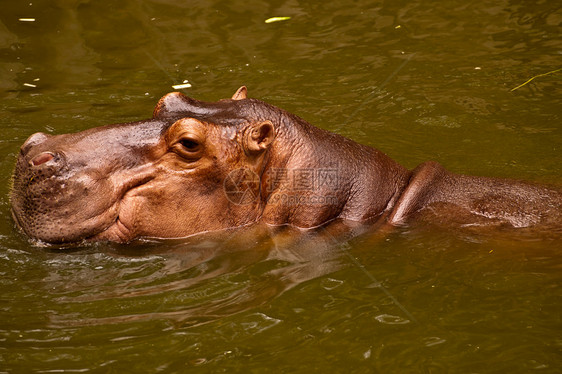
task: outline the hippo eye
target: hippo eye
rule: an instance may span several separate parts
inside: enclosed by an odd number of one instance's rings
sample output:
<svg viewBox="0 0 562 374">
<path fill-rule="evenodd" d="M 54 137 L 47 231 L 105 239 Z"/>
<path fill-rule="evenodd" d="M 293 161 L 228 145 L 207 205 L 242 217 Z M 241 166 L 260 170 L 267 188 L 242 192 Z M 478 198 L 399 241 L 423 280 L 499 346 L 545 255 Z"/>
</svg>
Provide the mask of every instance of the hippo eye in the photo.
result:
<svg viewBox="0 0 562 374">
<path fill-rule="evenodd" d="M 179 142 L 184 149 L 189 152 L 193 152 L 197 151 L 199 147 L 199 143 L 191 139 L 183 139 L 179 141 Z"/>
</svg>

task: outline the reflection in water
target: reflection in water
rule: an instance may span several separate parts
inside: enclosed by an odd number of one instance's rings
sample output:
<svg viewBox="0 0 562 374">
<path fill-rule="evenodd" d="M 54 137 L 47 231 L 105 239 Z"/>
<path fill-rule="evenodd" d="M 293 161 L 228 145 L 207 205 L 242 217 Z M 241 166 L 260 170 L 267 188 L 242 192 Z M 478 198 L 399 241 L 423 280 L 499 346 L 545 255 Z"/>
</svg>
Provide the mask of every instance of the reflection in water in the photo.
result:
<svg viewBox="0 0 562 374">
<path fill-rule="evenodd" d="M 130 247 L 116 247 L 101 254 L 87 255 L 97 257 L 95 269 L 84 265 L 90 260 L 80 254 L 60 254 L 48 262 L 49 273 L 43 282 L 57 292 L 53 296 L 60 309 L 56 314 L 49 316 L 51 327 L 61 327 L 120 323 L 151 319 L 168 319 L 186 325 L 196 325 L 258 307 L 269 301 L 295 286 L 338 270 L 348 262 L 334 236 L 326 229 L 304 233 L 289 227 L 274 229 L 266 227 L 255 227 L 251 229 L 201 235 L 175 244 L 171 241 L 155 243 L 138 243 Z M 72 272 L 72 284 L 68 278 L 68 272 Z M 115 316 L 115 309 L 121 309 L 121 313 Z M 112 311 L 106 315 L 108 305 Z"/>
</svg>

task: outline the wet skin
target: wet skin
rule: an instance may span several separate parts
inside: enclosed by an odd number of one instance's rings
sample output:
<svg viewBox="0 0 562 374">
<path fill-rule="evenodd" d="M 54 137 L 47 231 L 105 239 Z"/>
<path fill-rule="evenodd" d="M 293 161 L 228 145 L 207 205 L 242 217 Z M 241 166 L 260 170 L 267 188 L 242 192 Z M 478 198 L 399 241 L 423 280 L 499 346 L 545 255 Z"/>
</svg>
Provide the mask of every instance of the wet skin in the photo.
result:
<svg viewBox="0 0 562 374">
<path fill-rule="evenodd" d="M 77 133 L 52 136 L 41 133 L 32 134 L 22 146 L 15 169 L 11 194 L 12 212 L 17 225 L 31 238 L 49 243 L 71 243 L 85 240 L 127 242 L 142 237 L 175 238 L 211 231 L 260 223 L 311 228 L 336 220 L 353 221 L 390 226 L 401 225 L 412 220 L 431 219 L 468 226 L 531 228 L 541 231 L 562 230 L 562 189 L 511 180 L 459 175 L 448 172 L 436 162 L 426 162 L 411 172 L 377 150 L 315 127 L 296 116 L 259 100 L 247 98 L 246 87 L 241 87 L 232 98 L 209 103 L 189 98 L 179 93 L 171 93 L 160 99 L 150 120 L 104 126 Z"/>
</svg>

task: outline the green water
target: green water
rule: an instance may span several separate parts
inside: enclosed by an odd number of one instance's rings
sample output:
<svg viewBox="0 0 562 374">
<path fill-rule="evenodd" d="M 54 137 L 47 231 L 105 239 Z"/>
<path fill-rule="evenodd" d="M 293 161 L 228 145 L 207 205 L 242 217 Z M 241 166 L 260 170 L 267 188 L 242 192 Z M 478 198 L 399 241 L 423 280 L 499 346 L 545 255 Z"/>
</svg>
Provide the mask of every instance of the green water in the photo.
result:
<svg viewBox="0 0 562 374">
<path fill-rule="evenodd" d="M 239 86 L 247 84 L 250 94 L 296 113 L 316 125 L 379 148 L 407 167 L 432 159 L 457 172 L 562 184 L 562 116 L 560 72 L 539 77 L 520 89 L 509 91 L 532 77 L 562 68 L 562 11 L 557 1 L 335 1 L 176 1 L 0 0 L 0 315 L 0 373 L 126 372 L 469 373 L 558 373 L 562 364 L 562 239 L 538 240 L 405 228 L 378 242 L 362 236 L 335 244 L 318 233 L 294 242 L 276 242 L 257 234 L 232 233 L 182 242 L 140 243 L 129 246 L 102 244 L 66 251 L 34 247 L 12 227 L 8 197 L 11 170 L 20 145 L 32 132 L 66 133 L 104 124 L 149 118 L 157 99 L 187 79 L 193 86 L 182 91 L 198 99 L 213 100 L 230 97 Z M 264 24 L 272 16 L 291 16 L 289 21 Z"/>
</svg>

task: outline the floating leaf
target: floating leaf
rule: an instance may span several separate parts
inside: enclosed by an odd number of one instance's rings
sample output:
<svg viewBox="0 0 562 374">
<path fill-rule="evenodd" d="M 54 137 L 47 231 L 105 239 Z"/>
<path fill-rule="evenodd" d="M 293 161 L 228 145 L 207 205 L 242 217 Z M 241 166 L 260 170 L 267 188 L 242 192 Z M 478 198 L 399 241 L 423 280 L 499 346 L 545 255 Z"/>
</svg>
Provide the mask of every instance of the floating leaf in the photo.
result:
<svg viewBox="0 0 562 374">
<path fill-rule="evenodd" d="M 173 85 L 172 88 L 176 89 L 180 89 L 189 88 L 193 86 L 189 83 L 185 83 L 181 84 Z"/>
<path fill-rule="evenodd" d="M 272 17 L 265 20 L 266 25 L 267 24 L 275 22 L 284 21 L 291 19 L 291 17 Z"/>
<path fill-rule="evenodd" d="M 176 85 L 173 85 L 172 88 L 177 89 L 183 89 L 192 87 L 192 85 L 190 84 L 180 84 Z"/>
</svg>

